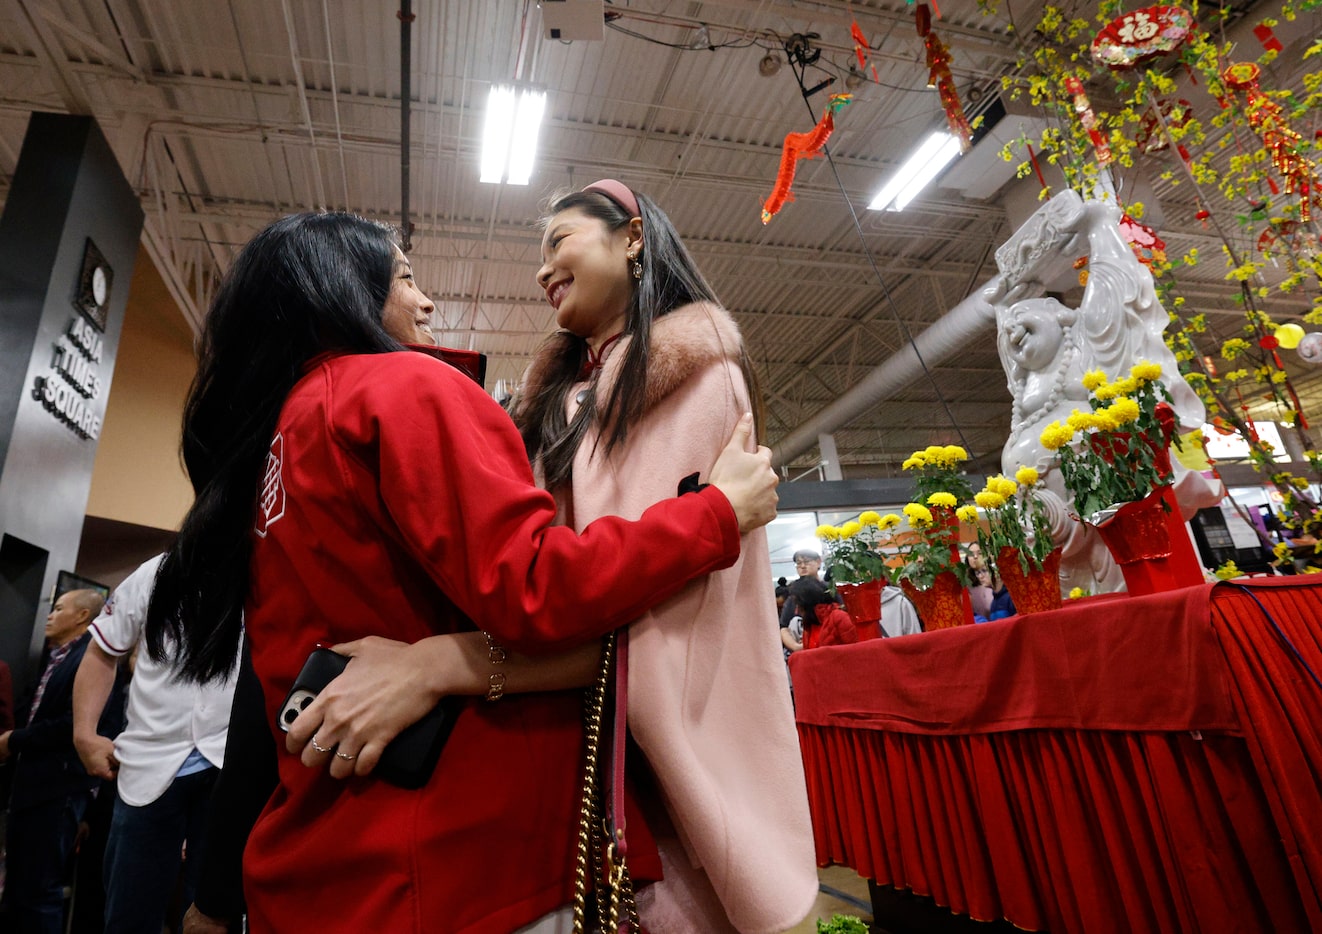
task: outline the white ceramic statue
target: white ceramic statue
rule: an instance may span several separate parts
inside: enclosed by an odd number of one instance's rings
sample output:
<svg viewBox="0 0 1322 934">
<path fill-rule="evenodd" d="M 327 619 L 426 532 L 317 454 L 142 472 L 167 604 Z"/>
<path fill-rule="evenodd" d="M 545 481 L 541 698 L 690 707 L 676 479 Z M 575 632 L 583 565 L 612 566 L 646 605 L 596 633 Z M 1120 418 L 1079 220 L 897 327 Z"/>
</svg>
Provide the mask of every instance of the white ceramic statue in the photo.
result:
<svg viewBox="0 0 1322 934">
<path fill-rule="evenodd" d="M 983 293 L 996 312 L 998 349 L 1013 399 L 1010 434 L 1003 450 L 1002 467 L 1007 476 L 1023 465 L 1035 466 L 1045 477 L 1047 503 L 1057 544 L 1062 547 L 1062 583 L 1065 588 L 1080 586 L 1094 593 L 1123 589 L 1123 578 L 1097 534 L 1073 516 L 1072 500 L 1056 470 L 1048 470 L 1055 455 L 1040 444 L 1040 432 L 1053 420 L 1065 421 L 1075 408 L 1087 409 L 1088 392 L 1080 383 L 1086 371 L 1099 369 L 1112 378 L 1124 377 L 1135 363 L 1145 360 L 1159 364 L 1182 432 L 1201 426 L 1206 418 L 1203 403 L 1179 374 L 1177 362 L 1162 338 L 1169 319 L 1157 298 L 1152 277 L 1119 232 L 1120 210 L 1113 202 L 1086 201 L 1068 189 L 1051 198 L 995 254 L 999 273 Z M 1185 518 L 1220 500 L 1224 488 L 1175 462 L 1175 491 Z M 1049 291 L 1065 292 L 1077 282 L 1076 259 L 1087 256 L 1088 279 L 1077 309 L 1047 295 Z"/>
</svg>

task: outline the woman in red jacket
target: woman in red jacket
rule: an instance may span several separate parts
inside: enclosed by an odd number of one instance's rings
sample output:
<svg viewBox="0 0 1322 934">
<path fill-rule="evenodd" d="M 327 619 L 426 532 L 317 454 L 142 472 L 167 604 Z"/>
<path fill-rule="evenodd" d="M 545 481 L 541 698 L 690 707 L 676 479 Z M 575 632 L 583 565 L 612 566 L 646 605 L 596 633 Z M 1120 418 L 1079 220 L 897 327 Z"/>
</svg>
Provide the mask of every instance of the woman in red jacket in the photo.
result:
<svg viewBox="0 0 1322 934">
<path fill-rule="evenodd" d="M 768 453 L 743 454 L 739 434 L 701 492 L 660 503 L 634 523 L 605 518 L 581 533 L 554 527 L 555 501 L 534 487 L 521 440 L 502 409 L 468 378 L 438 360 L 403 350 L 387 323 L 424 317 L 406 262 L 389 228 L 342 213 L 286 217 L 264 230 L 240 252 L 218 292 L 204 329 L 199 370 L 185 409 L 183 454 L 197 496 L 158 575 L 147 624 L 151 652 L 176 655 L 185 676 L 208 680 L 228 671 L 245 630 L 271 722 L 312 647 L 377 635 L 410 644 L 393 655 L 398 682 L 414 686 L 414 704 L 371 711 L 369 732 L 345 719 L 322 722 L 303 758 L 332 763 L 343 783 L 282 754 L 279 785 L 247 843 L 244 874 L 251 930 L 508 932 L 567 902 L 580 739 L 578 698 L 572 694 L 508 697 L 497 705 L 474 701 L 460 715 L 430 782 L 413 792 L 365 776 L 390 738 L 448 689 L 437 634 L 483 629 L 493 645 L 543 652 L 586 642 L 634 617 L 690 580 L 737 560 L 739 529 L 763 523 L 775 512 Z"/>
<path fill-rule="evenodd" d="M 803 646 L 807 648 L 830 645 L 851 644 L 859 641 L 857 626 L 849 616 L 832 598 L 823 582 L 814 577 L 797 579 L 789 588 L 790 594 L 796 601 L 803 620 L 804 631 Z"/>
</svg>

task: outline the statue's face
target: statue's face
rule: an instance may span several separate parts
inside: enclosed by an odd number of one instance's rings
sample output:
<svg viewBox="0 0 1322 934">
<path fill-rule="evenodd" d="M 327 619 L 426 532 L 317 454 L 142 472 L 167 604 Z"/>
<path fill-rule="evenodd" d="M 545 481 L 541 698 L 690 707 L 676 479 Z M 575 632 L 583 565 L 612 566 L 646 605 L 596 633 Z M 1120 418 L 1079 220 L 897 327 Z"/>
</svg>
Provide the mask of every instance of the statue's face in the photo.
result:
<svg viewBox="0 0 1322 934">
<path fill-rule="evenodd" d="M 1036 371 L 1047 369 L 1055 358 L 1064 339 L 1062 316 L 1070 311 L 1059 302 L 1050 298 L 1041 298 L 1018 302 L 1010 308 L 1004 325 L 1008 331 L 1008 353 L 1016 364 L 1027 370 Z"/>
</svg>

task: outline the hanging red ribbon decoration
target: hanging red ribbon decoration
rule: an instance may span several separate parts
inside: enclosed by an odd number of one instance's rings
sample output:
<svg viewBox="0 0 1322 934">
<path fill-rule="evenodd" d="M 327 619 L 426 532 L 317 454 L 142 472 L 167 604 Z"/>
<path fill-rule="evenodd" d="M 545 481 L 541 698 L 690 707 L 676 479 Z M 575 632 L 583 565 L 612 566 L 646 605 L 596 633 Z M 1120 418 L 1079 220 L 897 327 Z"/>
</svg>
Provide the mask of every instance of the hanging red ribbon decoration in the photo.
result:
<svg viewBox="0 0 1322 934">
<path fill-rule="evenodd" d="M 863 52 L 871 49 L 865 36 L 856 21 L 852 21 L 850 32 L 855 44 L 854 50 L 858 63 L 860 73 L 868 67 L 868 56 Z M 880 82 L 875 66 L 871 66 L 871 72 L 874 82 Z"/>
<path fill-rule="evenodd" d="M 1080 122 L 1087 132 L 1096 152 L 1098 164 L 1103 167 L 1113 161 L 1108 139 L 1098 127 L 1096 118 L 1082 83 L 1077 77 L 1071 75 L 1064 78 L 1067 91 L 1072 96 L 1074 109 L 1079 118 Z"/>
<path fill-rule="evenodd" d="M 1269 151 L 1272 164 L 1284 181 L 1286 195 L 1299 194 L 1300 223 L 1308 224 L 1311 219 L 1311 204 L 1318 191 L 1319 184 L 1315 166 L 1300 151 L 1301 135 L 1289 125 L 1283 108 L 1259 89 L 1257 81 L 1261 70 L 1251 61 L 1231 64 L 1221 75 L 1230 91 L 1243 91 L 1246 96 L 1245 112 L 1249 124 L 1262 139 L 1264 147 Z"/>
<path fill-rule="evenodd" d="M 971 147 L 972 129 L 963 109 L 949 65 L 951 60 L 950 52 L 930 26 L 931 20 L 929 7 L 921 2 L 915 9 L 915 20 L 919 36 L 923 38 L 926 51 L 926 63 L 929 70 L 928 86 L 936 88 L 952 134 L 959 138 L 962 152 L 967 152 Z"/>
<path fill-rule="evenodd" d="M 802 158 L 812 158 L 819 153 L 834 129 L 834 113 L 852 100 L 852 94 L 838 94 L 831 97 L 825 113 L 811 131 L 787 134 L 784 140 L 780 165 L 776 181 L 771 194 L 764 204 L 761 214 L 762 224 L 767 224 L 781 209 L 786 202 L 794 200 L 791 192 L 797 161 Z"/>
</svg>

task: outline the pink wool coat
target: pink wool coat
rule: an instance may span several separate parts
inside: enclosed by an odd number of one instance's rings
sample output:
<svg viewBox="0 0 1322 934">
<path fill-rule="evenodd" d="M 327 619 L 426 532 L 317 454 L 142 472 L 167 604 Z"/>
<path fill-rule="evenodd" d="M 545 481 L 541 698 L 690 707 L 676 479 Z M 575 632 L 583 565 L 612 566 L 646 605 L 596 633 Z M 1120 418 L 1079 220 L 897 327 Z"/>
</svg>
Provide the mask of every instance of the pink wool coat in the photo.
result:
<svg viewBox="0 0 1322 934">
<path fill-rule="evenodd" d="M 692 584 L 630 625 L 629 727 L 656 780 L 666 812 L 653 815 L 666 878 L 639 894 L 640 917 L 651 934 L 734 931 L 757 934 L 785 931 L 807 916 L 819 887 L 805 783 L 780 645 L 774 634 L 775 609 L 765 532 L 744 535 L 738 563 Z M 645 414 L 631 429 L 626 443 L 606 457 L 590 434 L 574 459 L 572 489 L 558 493 L 563 515 L 578 530 L 605 514 L 634 519 L 648 506 L 675 493 L 678 479 L 697 471 L 704 480 L 742 413 L 751 409 L 738 361 L 742 337 L 724 309 L 704 303 L 686 306 L 654 321 Z M 596 395 L 600 405 L 618 378 L 628 336 L 609 351 Z M 530 392 L 542 381 L 536 360 L 525 383 Z"/>
</svg>

